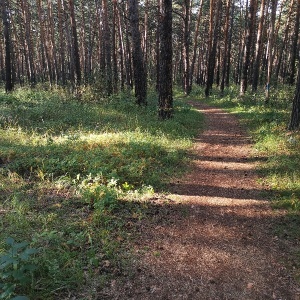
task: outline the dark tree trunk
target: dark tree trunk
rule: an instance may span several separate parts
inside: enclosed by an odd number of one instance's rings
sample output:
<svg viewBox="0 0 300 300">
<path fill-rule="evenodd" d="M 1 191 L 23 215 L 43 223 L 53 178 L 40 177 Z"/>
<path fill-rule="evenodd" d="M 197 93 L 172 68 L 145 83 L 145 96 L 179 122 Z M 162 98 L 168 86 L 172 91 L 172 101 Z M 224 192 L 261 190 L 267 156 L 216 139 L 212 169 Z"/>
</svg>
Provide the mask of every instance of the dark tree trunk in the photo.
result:
<svg viewBox="0 0 300 300">
<path fill-rule="evenodd" d="M 226 7 L 226 16 L 224 32 L 224 51 L 223 60 L 222 73 L 220 89 L 221 94 L 223 97 L 225 84 L 225 79 L 227 72 L 228 65 L 227 63 L 228 59 L 227 56 L 229 55 L 228 50 L 230 39 L 228 38 L 229 34 L 229 30 L 230 14 L 231 0 L 227 0 Z"/>
<path fill-rule="evenodd" d="M 24 50 L 27 49 L 28 69 L 28 77 L 31 85 L 33 88 L 36 84 L 36 73 L 34 61 L 34 53 L 31 35 L 31 16 L 29 6 L 27 0 L 21 0 L 21 7 L 23 16 L 23 20 L 25 28 L 25 38 L 24 43 L 25 45 Z"/>
<path fill-rule="evenodd" d="M 143 58 L 143 54 L 141 44 L 141 37 L 139 29 L 139 22 L 138 1 L 136 0 L 128 0 L 129 8 L 129 16 L 131 28 L 132 40 L 132 47 L 133 67 L 134 73 L 135 91 L 135 95 L 137 104 L 142 105 L 146 105 L 147 103 L 146 95 L 147 91 L 147 84 L 145 68 Z"/>
<path fill-rule="evenodd" d="M 235 1 L 232 1 L 231 16 L 230 27 L 229 32 L 229 36 L 227 54 L 227 59 L 226 63 L 227 65 L 226 69 L 225 82 L 226 87 L 229 87 L 230 79 L 231 63 L 231 59 L 232 41 L 233 30 L 234 20 L 234 15 Z"/>
<path fill-rule="evenodd" d="M 124 60 L 126 65 L 126 53 L 123 39 L 122 28 L 120 10 L 119 12 L 118 6 L 116 6 L 117 14 L 118 28 L 119 42 L 120 60 L 120 77 L 121 89 L 123 92 L 124 88 L 125 81 L 124 66 Z"/>
<path fill-rule="evenodd" d="M 126 49 L 126 61 L 125 59 L 126 65 L 126 83 L 128 88 L 133 89 L 133 81 L 134 81 L 133 77 L 134 77 L 132 73 L 133 73 L 132 66 L 132 58 L 130 45 L 129 36 L 128 34 L 125 35 Z M 127 19 L 124 15 L 125 28 L 125 32 L 129 32 Z"/>
<path fill-rule="evenodd" d="M 210 13 L 211 17 L 210 18 L 210 39 L 211 41 L 209 47 L 208 59 L 207 74 L 207 80 L 205 92 L 206 97 L 208 97 L 212 88 L 214 80 L 215 69 L 217 52 L 217 48 L 219 32 L 220 28 L 219 29 L 220 19 L 220 13 L 222 6 L 222 1 L 212 1 Z M 215 5 L 216 7 L 216 13 L 215 10 Z"/>
<path fill-rule="evenodd" d="M 293 101 L 292 111 L 291 113 L 290 122 L 288 128 L 290 130 L 294 130 L 299 128 L 300 120 L 300 64 L 298 64 L 298 76 L 295 94 Z M 298 58 L 300 59 L 300 54 Z"/>
<path fill-rule="evenodd" d="M 248 86 L 248 73 L 250 65 L 251 49 L 253 39 L 253 35 L 255 26 L 256 2 L 256 0 L 251 0 L 250 3 L 248 19 L 246 28 L 246 32 L 245 37 L 246 35 L 245 47 L 243 61 L 243 66 L 240 85 L 240 96 L 244 96 Z"/>
<path fill-rule="evenodd" d="M 50 86 L 52 85 L 52 65 L 49 56 L 48 50 L 46 46 L 47 44 L 45 36 L 44 25 L 43 19 L 42 16 L 42 10 L 41 1 L 39 0 L 37 0 L 36 3 L 38 15 L 38 18 L 40 26 L 40 32 L 42 59 L 43 57 L 43 69 L 45 70 L 44 73 L 47 74 Z M 44 80 L 44 75 L 43 78 Z"/>
<path fill-rule="evenodd" d="M 112 51 L 113 71 L 113 90 L 115 94 L 118 90 L 118 72 L 117 53 L 117 23 L 117 1 L 115 0 L 113 2 L 113 19 L 112 38 Z"/>
<path fill-rule="evenodd" d="M 53 64 L 52 69 L 52 75 L 50 75 L 54 78 L 56 85 L 58 82 L 58 66 L 57 57 L 56 55 L 57 51 L 55 41 L 55 32 L 54 25 L 53 6 L 52 1 L 48 0 L 48 15 L 49 29 L 50 37 L 49 42 L 51 46 L 51 50 L 52 64 Z"/>
<path fill-rule="evenodd" d="M 256 93 L 258 85 L 259 77 L 260 63 L 261 59 L 262 45 L 262 38 L 265 13 L 265 0 L 262 0 L 261 2 L 260 15 L 260 19 L 258 27 L 258 31 L 257 36 L 254 62 L 253 71 L 252 91 Z"/>
<path fill-rule="evenodd" d="M 6 1 L 2 4 L 2 16 L 4 29 L 3 27 L 5 43 L 5 88 L 6 92 L 9 92 L 13 90 L 12 70 L 11 53 L 11 46 L 10 31 L 10 27 L 9 12 Z"/>
<path fill-rule="evenodd" d="M 291 71 L 289 80 L 289 84 L 292 85 L 293 85 L 295 81 L 296 65 L 297 50 L 298 44 L 299 32 L 300 14 L 300 1 L 298 0 L 297 3 L 297 10 L 295 24 L 293 37 L 291 54 L 291 58 L 290 67 Z"/>
<path fill-rule="evenodd" d="M 183 7 L 183 22 L 184 20 L 183 29 L 183 87 L 186 95 L 189 95 L 191 91 L 190 74 L 190 18 L 191 4 L 191 0 L 184 0 Z"/>
<path fill-rule="evenodd" d="M 271 20 L 269 28 L 268 48 L 268 61 L 267 74 L 266 93 L 265 103 L 268 104 L 270 95 L 270 89 L 272 73 L 273 65 L 273 49 L 274 33 L 274 29 L 276 17 L 277 4 L 277 0 L 270 0 L 272 1 L 271 8 Z"/>
<path fill-rule="evenodd" d="M 215 7 L 215 0 L 211 0 L 210 3 L 210 12 L 209 31 L 208 45 L 208 49 L 207 70 L 207 78 L 206 83 L 205 96 L 208 97 L 210 93 L 210 90 L 212 86 L 211 77 L 210 72 L 211 74 L 211 56 L 213 41 L 213 35 L 214 23 L 213 25 L 214 20 L 213 15 L 214 17 Z"/>
<path fill-rule="evenodd" d="M 160 30 L 160 67 L 159 100 L 159 117 L 162 121 L 171 118 L 173 115 L 173 106 L 172 83 L 172 0 L 161 0 L 161 7 L 160 11 L 161 15 Z"/>
<path fill-rule="evenodd" d="M 102 9 L 103 35 L 104 46 L 103 48 L 104 52 L 105 64 L 105 79 L 107 83 L 106 88 L 107 95 L 111 95 L 113 90 L 112 77 L 113 79 L 112 69 L 111 48 L 111 37 L 108 20 L 108 15 L 107 0 L 102 0 Z"/>
<path fill-rule="evenodd" d="M 160 77 L 159 78 L 160 74 L 160 27 L 159 29 L 160 23 L 160 17 L 161 1 L 163 0 L 157 0 L 157 21 L 156 40 L 156 45 L 155 49 L 156 53 L 156 90 L 159 91 Z"/>
<path fill-rule="evenodd" d="M 200 4 L 199 5 L 199 9 L 198 13 L 196 26 L 194 36 L 194 44 L 192 60 L 191 64 L 190 75 L 190 83 L 192 86 L 193 82 L 193 79 L 195 66 L 197 53 L 198 45 L 198 39 L 200 23 L 202 15 L 203 4 L 203 0 L 201 0 Z"/>
<path fill-rule="evenodd" d="M 62 85 L 65 85 L 66 83 L 66 79 L 65 60 L 65 46 L 63 30 L 63 26 L 64 12 L 61 0 L 58 0 L 57 3 L 57 10 L 59 29 L 59 44 L 60 64 L 60 74 Z"/>
<path fill-rule="evenodd" d="M 81 82 L 81 74 L 80 59 L 79 50 L 77 33 L 76 22 L 74 7 L 74 3 L 73 0 L 69 0 L 70 18 L 72 33 L 72 39 L 74 58 L 74 63 L 76 75 L 76 85 L 79 86 L 80 86 Z"/>
<path fill-rule="evenodd" d="M 284 29 L 283 39 L 280 45 L 280 47 L 278 47 L 278 52 L 277 56 L 276 63 L 275 75 L 274 76 L 277 84 L 281 67 L 282 67 L 283 54 L 286 48 L 287 44 L 290 27 L 291 19 L 291 15 L 293 10 L 294 2 L 296 0 L 292 0 L 290 3 L 290 6 L 288 14 L 285 25 L 285 31 Z M 279 26 L 278 24 L 277 33 L 279 30 Z"/>
</svg>

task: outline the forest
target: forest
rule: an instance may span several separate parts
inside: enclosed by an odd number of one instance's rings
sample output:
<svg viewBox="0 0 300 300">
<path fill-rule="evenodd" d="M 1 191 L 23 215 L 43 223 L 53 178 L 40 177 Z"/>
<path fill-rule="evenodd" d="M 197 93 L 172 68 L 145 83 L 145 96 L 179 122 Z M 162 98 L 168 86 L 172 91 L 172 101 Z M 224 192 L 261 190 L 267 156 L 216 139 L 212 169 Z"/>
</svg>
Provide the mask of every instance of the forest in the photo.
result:
<svg viewBox="0 0 300 300">
<path fill-rule="evenodd" d="M 194 83 L 205 86 L 205 93 L 208 97 L 214 83 L 218 86 L 222 95 L 225 87 L 233 83 L 240 86 L 240 93 L 242 97 L 249 88 L 254 94 L 260 86 L 265 86 L 267 103 L 271 87 L 281 84 L 294 85 L 296 80 L 299 40 L 299 4 L 296 0 L 288 1 L 233 1 L 168 1 L 116 1 L 98 1 L 74 3 L 74 1 L 22 1 L 4 1 L 2 9 L 4 38 L 1 44 L 1 54 L 0 67 L 2 80 L 6 82 L 6 90 L 12 90 L 14 84 L 34 86 L 41 83 L 51 86 L 70 86 L 74 88 L 81 85 L 96 84 L 104 97 L 128 89 L 135 89 L 138 104 L 146 104 L 147 85 L 155 86 L 158 91 L 160 83 L 165 81 L 161 76 L 166 73 L 160 70 L 165 60 L 171 61 L 170 70 L 173 83 L 183 88 L 186 95 L 190 94 Z M 296 127 L 300 121 L 292 121 L 291 128 Z M 169 57 L 165 57 L 163 53 L 169 53 Z"/>
<path fill-rule="evenodd" d="M 56 0 L 1 0 L 0 45 L 0 299 L 170 299 L 253 299 L 299 299 L 300 294 L 300 179 L 300 0 Z M 265 245 L 274 245 L 272 254 L 292 275 L 294 287 L 280 290 L 275 282 L 287 277 L 279 275 L 256 287 L 254 270 L 260 269 L 253 262 L 253 274 L 241 280 L 242 268 L 227 291 L 226 279 L 216 279 L 206 271 L 177 282 L 178 273 L 171 268 L 183 259 L 175 255 L 182 244 L 168 253 L 165 238 L 154 235 L 163 228 L 167 243 L 181 221 L 189 223 L 196 210 L 210 211 L 204 219 L 212 227 L 221 220 L 213 215 L 230 216 L 221 230 L 235 229 L 230 220 L 241 220 L 240 229 L 253 227 L 240 244 L 246 243 L 253 237 L 260 237 L 255 224 L 261 224 Z M 254 200 L 254 205 L 266 198 L 271 204 L 273 214 L 263 205 L 262 216 L 253 216 L 258 211 L 249 209 L 247 222 L 239 215 L 244 213 L 226 206 L 226 213 L 218 207 L 211 211 L 211 205 L 196 204 L 188 197 L 195 196 L 181 183 L 202 159 L 222 166 L 212 173 L 221 175 L 233 167 L 232 179 L 244 168 L 239 182 L 228 190 L 222 186 L 206 185 L 201 191 L 217 198 Z M 238 118 L 239 124 L 225 132 L 212 132 L 210 153 L 216 157 L 194 152 L 201 133 L 205 135 L 213 119 L 208 109 L 217 108 L 218 122 L 224 122 L 223 113 Z M 255 171 L 258 177 L 251 188 L 242 186 L 248 179 L 248 165 L 239 166 L 244 160 L 256 162 Z M 234 146 L 246 147 L 246 135 L 250 136 L 252 147 L 249 153 L 237 159 Z M 202 283 L 191 290 L 197 275 Z M 214 154 L 215 143 L 225 154 Z M 254 247 L 261 250 L 260 241 L 252 239 Z M 164 265 L 174 254 L 174 264 Z M 249 190 L 249 195 L 244 193 L 234 196 L 237 191 Z M 268 259 L 258 254 L 257 263 Z M 195 182 L 202 183 L 192 176 L 190 186 Z M 248 133 L 234 132 L 241 127 Z M 155 277 L 162 278 L 161 283 L 153 281 Z M 245 291 L 238 285 L 244 280 Z M 212 140 L 214 135 L 220 136 L 219 141 Z M 208 168 L 207 179 L 210 175 L 211 163 Z M 233 148 L 226 149 L 231 140 Z M 232 157 L 225 156 L 232 151 Z"/>
</svg>

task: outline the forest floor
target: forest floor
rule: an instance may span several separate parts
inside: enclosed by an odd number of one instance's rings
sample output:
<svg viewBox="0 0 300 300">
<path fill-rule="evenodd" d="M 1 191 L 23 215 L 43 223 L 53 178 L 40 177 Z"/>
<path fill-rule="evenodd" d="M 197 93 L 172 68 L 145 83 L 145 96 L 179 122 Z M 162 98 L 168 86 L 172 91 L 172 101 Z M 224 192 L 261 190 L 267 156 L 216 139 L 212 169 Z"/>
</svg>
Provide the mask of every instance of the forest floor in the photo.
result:
<svg viewBox="0 0 300 300">
<path fill-rule="evenodd" d="M 112 280 L 98 295 L 100 299 L 213 299 L 273 299 L 300 300 L 300 291 L 291 274 L 292 270 L 286 267 L 287 254 L 295 247 L 299 246 L 278 237 L 273 233 L 277 223 L 282 219 L 285 212 L 273 210 L 267 200 L 268 188 L 259 184 L 255 169 L 262 157 L 253 157 L 251 140 L 236 117 L 216 108 L 200 103 L 193 103 L 194 107 L 202 112 L 206 119 L 206 128 L 195 141 L 192 170 L 183 178 L 173 181 L 170 185 L 170 194 L 152 199 L 144 218 L 129 225 L 138 236 L 133 245 L 135 259 L 132 263 L 133 268 L 125 276 Z"/>
</svg>

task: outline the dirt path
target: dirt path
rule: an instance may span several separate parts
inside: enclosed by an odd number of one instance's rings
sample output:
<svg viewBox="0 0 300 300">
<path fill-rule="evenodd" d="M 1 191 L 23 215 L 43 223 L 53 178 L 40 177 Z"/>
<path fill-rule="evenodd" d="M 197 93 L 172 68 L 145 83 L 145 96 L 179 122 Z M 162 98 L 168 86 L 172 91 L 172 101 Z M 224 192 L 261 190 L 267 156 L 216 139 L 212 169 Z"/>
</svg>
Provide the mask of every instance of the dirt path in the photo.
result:
<svg viewBox="0 0 300 300">
<path fill-rule="evenodd" d="M 178 299 L 237 299 L 241 300 L 260 299 L 299 299 L 293 282 L 283 264 L 284 254 L 280 249 L 277 238 L 272 235 L 272 225 L 275 217 L 267 202 L 263 198 L 263 189 L 258 185 L 254 170 L 255 162 L 249 158 L 251 147 L 250 141 L 235 117 L 215 108 L 202 104 L 194 105 L 206 115 L 206 131 L 196 139 L 193 171 L 182 180 L 172 184 L 171 189 L 173 194 L 165 199 L 154 199 L 147 217 L 138 224 L 140 238 L 134 247 L 138 258 L 134 263 L 134 269 L 123 283 L 112 281 L 110 286 L 103 291 L 99 299 Z"/>
</svg>

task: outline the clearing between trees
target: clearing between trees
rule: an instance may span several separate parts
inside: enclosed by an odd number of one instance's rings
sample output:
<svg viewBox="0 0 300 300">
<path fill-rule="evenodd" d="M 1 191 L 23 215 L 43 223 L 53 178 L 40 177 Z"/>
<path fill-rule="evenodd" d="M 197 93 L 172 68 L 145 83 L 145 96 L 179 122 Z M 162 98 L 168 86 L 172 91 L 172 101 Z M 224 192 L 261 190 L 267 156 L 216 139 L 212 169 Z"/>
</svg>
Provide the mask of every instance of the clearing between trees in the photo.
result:
<svg viewBox="0 0 300 300">
<path fill-rule="evenodd" d="M 251 158 L 251 141 L 235 117 L 219 109 L 200 103 L 192 104 L 206 116 L 206 129 L 195 141 L 193 167 L 190 173 L 182 179 L 173 182 L 170 187 L 172 193 L 166 197 L 153 198 L 146 217 L 133 225 L 139 236 L 134 245 L 136 257 L 133 270 L 123 280 L 113 279 L 98 295 L 98 299 L 255 299 L 300 300 L 300 289 L 294 281 L 290 270 L 285 267 L 288 252 L 295 245 L 284 243 L 274 234 L 274 225 L 285 213 L 272 210 L 266 198 L 266 189 L 257 183 L 258 178 L 254 171 L 260 157 Z"/>
</svg>

